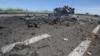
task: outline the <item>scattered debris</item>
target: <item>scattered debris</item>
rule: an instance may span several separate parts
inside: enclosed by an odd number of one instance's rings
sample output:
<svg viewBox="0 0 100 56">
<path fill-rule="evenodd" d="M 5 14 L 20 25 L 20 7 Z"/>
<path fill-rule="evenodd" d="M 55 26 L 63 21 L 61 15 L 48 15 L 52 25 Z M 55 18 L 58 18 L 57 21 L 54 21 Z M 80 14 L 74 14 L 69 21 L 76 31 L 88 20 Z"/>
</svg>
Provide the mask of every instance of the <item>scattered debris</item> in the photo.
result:
<svg viewBox="0 0 100 56">
<path fill-rule="evenodd" d="M 29 46 L 20 44 L 16 44 L 18 45 L 14 45 L 16 46 L 12 49 L 15 50 L 21 50 L 25 48 L 29 48 Z"/>
<path fill-rule="evenodd" d="M 0 29 L 4 29 L 5 27 L 0 26 Z"/>
<path fill-rule="evenodd" d="M 30 23 L 29 22 L 28 27 L 38 27 L 36 23 L 32 23 L 34 24 Z"/>
<path fill-rule="evenodd" d="M 50 46 L 47 44 L 42 44 L 41 46 L 37 47 L 37 49 L 44 48 Z"/>
<path fill-rule="evenodd" d="M 32 50 L 31 52 L 30 50 L 27 56 L 38 56 L 39 54 L 39 52 L 35 50 Z"/>
<path fill-rule="evenodd" d="M 12 54 L 8 55 L 11 56 L 24 56 L 24 55 Z"/>
<path fill-rule="evenodd" d="M 37 28 L 38 27 L 38 24 L 37 23 L 36 24 L 34 20 L 28 20 L 26 21 L 26 24 L 30 28 L 30 27 L 36 27 Z M 36 22 L 37 22 L 37 21 Z"/>
</svg>

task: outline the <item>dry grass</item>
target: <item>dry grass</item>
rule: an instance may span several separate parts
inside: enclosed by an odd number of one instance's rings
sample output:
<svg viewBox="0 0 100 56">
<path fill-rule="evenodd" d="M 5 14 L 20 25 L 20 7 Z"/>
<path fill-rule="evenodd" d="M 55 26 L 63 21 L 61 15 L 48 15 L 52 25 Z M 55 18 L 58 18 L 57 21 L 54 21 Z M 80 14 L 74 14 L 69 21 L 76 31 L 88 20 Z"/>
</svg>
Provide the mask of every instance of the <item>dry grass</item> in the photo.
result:
<svg viewBox="0 0 100 56">
<path fill-rule="evenodd" d="M 84 39 L 92 40 L 96 40 L 94 39 L 100 40 L 100 35 L 98 34 L 94 34 L 90 32 L 87 32 L 82 35 L 82 36 L 86 38 Z"/>
</svg>

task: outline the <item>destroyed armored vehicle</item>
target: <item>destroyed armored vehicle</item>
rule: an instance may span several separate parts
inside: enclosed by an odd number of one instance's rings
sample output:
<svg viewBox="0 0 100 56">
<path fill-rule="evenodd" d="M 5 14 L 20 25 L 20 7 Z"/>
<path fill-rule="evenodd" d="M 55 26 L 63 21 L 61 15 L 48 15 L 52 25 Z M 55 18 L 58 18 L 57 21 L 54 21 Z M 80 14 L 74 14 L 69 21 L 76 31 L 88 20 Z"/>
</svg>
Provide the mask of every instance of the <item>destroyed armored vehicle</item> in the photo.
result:
<svg viewBox="0 0 100 56">
<path fill-rule="evenodd" d="M 75 13 L 74 15 L 74 10 L 76 9 L 66 6 L 63 7 L 55 8 L 53 12 L 53 13 L 48 14 L 48 16 L 46 17 L 40 16 L 28 17 L 27 19 L 27 16 L 25 20 L 27 21 L 28 27 L 39 27 L 37 26 L 39 22 L 41 22 L 51 24 L 56 24 L 60 22 L 62 22 L 67 20 L 68 21 L 76 21 L 77 19 Z"/>
<path fill-rule="evenodd" d="M 56 18 L 60 19 L 73 20 L 77 20 L 75 13 L 74 15 L 74 10 L 76 9 L 66 6 L 63 7 L 55 8 L 53 12 L 53 14 L 49 14 L 49 17 L 53 19 L 58 19 Z"/>
</svg>

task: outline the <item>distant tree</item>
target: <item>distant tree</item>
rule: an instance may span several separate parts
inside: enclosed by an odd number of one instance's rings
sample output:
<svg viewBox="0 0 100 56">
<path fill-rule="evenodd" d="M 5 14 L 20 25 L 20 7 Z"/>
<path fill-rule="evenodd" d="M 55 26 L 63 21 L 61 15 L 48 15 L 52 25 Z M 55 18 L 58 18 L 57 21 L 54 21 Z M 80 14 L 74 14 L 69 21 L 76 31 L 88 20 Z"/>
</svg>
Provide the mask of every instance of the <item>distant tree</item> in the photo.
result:
<svg viewBox="0 0 100 56">
<path fill-rule="evenodd" d="M 11 8 L 7 8 L 7 9 L 4 10 L 6 11 L 11 11 L 15 10 Z"/>
<path fill-rule="evenodd" d="M 26 13 L 26 10 L 18 8 L 7 8 L 5 9 L 0 9 L 0 12 L 7 13 Z M 27 13 L 30 13 L 30 11 L 27 11 Z"/>
<path fill-rule="evenodd" d="M 4 10 L 7 12 L 14 11 L 25 11 L 22 9 L 17 8 L 17 9 L 8 8 Z"/>
<path fill-rule="evenodd" d="M 0 11 L 3 11 L 1 8 Z"/>
<path fill-rule="evenodd" d="M 15 11 L 25 11 L 22 9 L 16 8 L 18 9 L 12 9 Z"/>
<path fill-rule="evenodd" d="M 89 15 L 89 13 L 84 13 L 87 15 Z"/>
</svg>

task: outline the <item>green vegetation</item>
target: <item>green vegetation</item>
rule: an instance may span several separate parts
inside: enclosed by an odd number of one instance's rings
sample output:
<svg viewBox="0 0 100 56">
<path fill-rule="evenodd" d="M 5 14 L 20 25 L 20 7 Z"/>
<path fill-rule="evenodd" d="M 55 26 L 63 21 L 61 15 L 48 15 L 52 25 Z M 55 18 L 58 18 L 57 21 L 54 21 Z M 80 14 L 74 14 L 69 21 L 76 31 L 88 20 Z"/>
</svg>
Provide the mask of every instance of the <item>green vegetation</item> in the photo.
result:
<svg viewBox="0 0 100 56">
<path fill-rule="evenodd" d="M 25 11 L 22 9 L 16 9 L 8 8 L 4 10 L 8 12 L 15 11 Z"/>
<path fill-rule="evenodd" d="M 43 11 L 33 11 L 35 12 L 31 11 L 18 8 L 12 9 L 14 8 L 7 8 L 5 9 L 0 9 L 0 14 L 17 14 L 15 13 L 19 14 L 30 13 L 52 13 L 52 11 L 45 10 Z"/>
<path fill-rule="evenodd" d="M 2 14 L 3 12 L 3 14 L 12 13 L 25 13 L 26 11 L 22 9 L 16 8 L 17 9 L 7 8 L 5 9 L 0 9 L 0 13 Z"/>
</svg>

